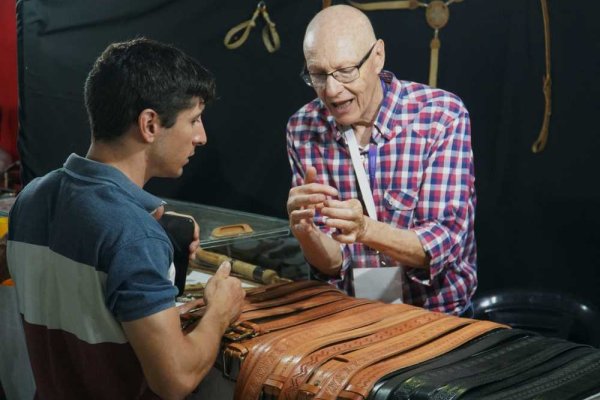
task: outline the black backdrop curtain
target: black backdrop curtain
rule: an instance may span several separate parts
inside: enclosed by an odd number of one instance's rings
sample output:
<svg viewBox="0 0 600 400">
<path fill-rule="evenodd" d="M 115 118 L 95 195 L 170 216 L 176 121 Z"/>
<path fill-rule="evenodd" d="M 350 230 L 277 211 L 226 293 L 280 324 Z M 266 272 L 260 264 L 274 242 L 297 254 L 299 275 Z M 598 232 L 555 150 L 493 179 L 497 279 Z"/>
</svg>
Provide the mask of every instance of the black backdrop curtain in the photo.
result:
<svg viewBox="0 0 600 400">
<path fill-rule="evenodd" d="M 479 255 L 480 290 L 509 287 L 558 289 L 600 304 L 600 258 L 598 158 L 600 144 L 598 129 L 600 53 L 600 2 L 549 0 L 552 49 L 553 107 L 547 149 L 535 155 L 530 151 L 541 127 L 543 114 L 544 38 L 541 8 L 539 0 L 468 0 L 450 5 L 450 23 L 440 31 L 441 44 L 438 86 L 458 94 L 470 109 L 478 195 L 476 226 Z M 245 45 L 233 51 L 225 48 L 222 41 L 228 29 L 251 16 L 257 2 L 247 0 L 132 0 L 125 2 L 118 0 L 22 0 L 18 3 L 19 25 L 21 126 L 19 144 L 26 181 L 60 166 L 70 152 L 85 154 L 90 141 L 82 96 L 83 81 L 95 58 L 111 42 L 142 36 L 173 43 L 196 58 L 216 74 L 219 99 L 204 113 L 209 145 L 199 150 L 180 180 L 153 180 L 146 188 L 159 195 L 284 218 L 290 175 L 285 152 L 285 125 L 288 117 L 314 95 L 297 77 L 302 65 L 302 37 L 307 23 L 322 6 L 319 0 L 292 1 L 267 0 L 268 9 L 281 37 L 281 50 L 269 54 L 261 41 L 262 20 L 251 33 Z M 430 30 L 422 10 L 373 11 L 368 13 L 378 34 L 386 43 L 386 67 L 402 79 L 426 82 L 428 74 Z"/>
</svg>

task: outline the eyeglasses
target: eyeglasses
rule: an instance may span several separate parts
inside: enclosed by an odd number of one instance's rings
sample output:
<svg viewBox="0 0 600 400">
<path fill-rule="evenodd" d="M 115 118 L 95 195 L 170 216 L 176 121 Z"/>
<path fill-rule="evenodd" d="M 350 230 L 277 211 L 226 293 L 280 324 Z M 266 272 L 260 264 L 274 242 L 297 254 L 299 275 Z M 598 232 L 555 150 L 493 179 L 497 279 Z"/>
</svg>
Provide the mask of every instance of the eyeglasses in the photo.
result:
<svg viewBox="0 0 600 400">
<path fill-rule="evenodd" d="M 300 76 L 307 85 L 314 88 L 321 88 L 326 85 L 327 79 L 330 75 L 340 83 L 349 83 L 359 78 L 360 76 L 360 68 L 369 58 L 377 42 L 375 42 L 363 58 L 354 66 L 342 68 L 336 70 L 330 73 L 310 73 L 307 69 L 306 62 L 301 72 Z"/>
</svg>

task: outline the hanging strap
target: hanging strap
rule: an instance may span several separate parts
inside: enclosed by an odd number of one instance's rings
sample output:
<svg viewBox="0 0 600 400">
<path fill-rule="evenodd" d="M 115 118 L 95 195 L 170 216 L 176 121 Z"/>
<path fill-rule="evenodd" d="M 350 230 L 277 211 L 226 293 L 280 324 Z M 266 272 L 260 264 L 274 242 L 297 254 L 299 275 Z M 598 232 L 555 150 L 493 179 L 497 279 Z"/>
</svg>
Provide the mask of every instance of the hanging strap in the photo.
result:
<svg viewBox="0 0 600 400">
<path fill-rule="evenodd" d="M 360 156 L 357 143 L 353 129 L 350 126 L 345 129 L 343 133 L 349 148 L 353 166 L 358 182 L 358 183 L 366 209 L 368 214 L 371 219 L 377 220 L 377 215 L 372 193 Z"/>
<path fill-rule="evenodd" d="M 449 17 L 449 11 L 448 6 L 453 3 L 458 3 L 464 0 L 433 0 L 428 3 L 416 0 L 398 0 L 384 1 L 361 3 L 350 0 L 346 0 L 350 5 L 361 10 L 366 11 L 401 9 L 409 9 L 413 10 L 419 7 L 426 8 L 426 19 L 428 24 L 434 31 L 434 36 L 430 43 L 429 87 L 437 87 L 437 82 L 439 59 L 439 51 L 441 44 L 439 37 L 439 30 L 447 24 Z"/>
<path fill-rule="evenodd" d="M 243 45 L 247 39 L 252 28 L 256 27 L 256 21 L 259 15 L 261 14 L 266 23 L 262 31 L 262 38 L 266 48 L 271 54 L 280 48 L 280 38 L 275 26 L 277 25 L 271 21 L 266 5 L 264 1 L 260 1 L 257 6 L 251 18 L 235 26 L 228 31 L 224 40 L 224 45 L 231 50 L 235 49 Z"/>
<path fill-rule="evenodd" d="M 415 0 L 399 0 L 383 1 L 363 3 L 356 2 L 349 0 L 348 1 L 349 4 L 354 7 L 364 11 L 384 10 L 397 9 L 415 9 L 420 6 L 426 7 L 425 3 Z"/>
<path fill-rule="evenodd" d="M 538 137 L 532 146 L 532 153 L 538 153 L 543 151 L 546 145 L 549 131 L 549 122 L 551 114 L 551 68 L 550 45 L 550 35 L 549 16 L 547 0 L 540 0 L 542 9 L 544 27 L 545 49 L 545 56 L 546 72 L 543 84 L 543 91 L 545 102 L 544 116 L 542 126 Z"/>
</svg>

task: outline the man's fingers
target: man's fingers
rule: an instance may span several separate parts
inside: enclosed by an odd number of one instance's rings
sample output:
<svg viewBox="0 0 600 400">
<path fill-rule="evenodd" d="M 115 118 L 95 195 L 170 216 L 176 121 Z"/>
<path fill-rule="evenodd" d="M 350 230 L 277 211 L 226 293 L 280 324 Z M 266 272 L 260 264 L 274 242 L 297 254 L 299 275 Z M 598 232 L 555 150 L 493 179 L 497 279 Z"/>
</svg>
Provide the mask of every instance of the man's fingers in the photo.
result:
<svg viewBox="0 0 600 400">
<path fill-rule="evenodd" d="M 311 219 L 313 218 L 315 214 L 314 209 L 309 208 L 309 209 L 296 210 L 291 213 L 290 215 L 290 219 L 291 223 L 298 223 L 303 220 L 307 219 Z"/>
<path fill-rule="evenodd" d="M 337 219 L 352 220 L 356 219 L 357 214 L 355 210 L 346 208 L 339 208 L 325 207 L 320 210 L 322 215 L 328 218 Z"/>
<path fill-rule="evenodd" d="M 351 244 L 355 242 L 356 240 L 356 235 L 354 234 L 335 233 L 331 235 L 333 239 L 340 243 L 347 244 Z"/>
<path fill-rule="evenodd" d="M 163 215 L 164 215 L 165 211 L 164 205 L 161 205 L 151 213 L 156 220 L 160 220 Z"/>
<path fill-rule="evenodd" d="M 229 277 L 231 270 L 231 265 L 228 261 L 224 261 L 219 267 L 214 276 L 223 279 Z"/>
<path fill-rule="evenodd" d="M 357 224 L 353 221 L 341 219 L 328 218 L 325 222 L 327 226 L 341 230 L 343 232 L 354 230 L 356 230 L 357 226 Z"/>
<path fill-rule="evenodd" d="M 313 183 L 317 180 L 316 179 L 317 172 L 315 167 L 310 166 L 307 169 L 304 181 L 305 186 L 307 184 Z"/>
</svg>

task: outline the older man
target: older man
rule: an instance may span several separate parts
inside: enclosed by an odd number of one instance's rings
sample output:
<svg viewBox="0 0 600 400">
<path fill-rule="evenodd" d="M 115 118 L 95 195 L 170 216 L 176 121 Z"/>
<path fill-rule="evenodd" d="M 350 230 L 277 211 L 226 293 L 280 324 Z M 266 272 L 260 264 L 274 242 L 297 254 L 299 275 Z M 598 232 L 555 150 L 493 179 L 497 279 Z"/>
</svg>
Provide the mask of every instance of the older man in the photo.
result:
<svg viewBox="0 0 600 400">
<path fill-rule="evenodd" d="M 349 6 L 338 5 L 325 9 L 316 15 L 307 27 L 303 45 L 306 64 L 302 79 L 315 90 L 318 98 L 307 104 L 290 118 L 287 129 L 288 154 L 293 174 L 293 181 L 287 205 L 292 232 L 298 240 L 308 261 L 320 276 L 335 282 L 350 293 L 373 293 L 389 300 L 399 300 L 432 310 L 461 315 L 470 311 L 471 299 L 476 287 L 476 249 L 474 231 L 475 198 L 469 115 L 460 99 L 453 94 L 417 83 L 399 80 L 390 72 L 384 70 L 385 50 L 383 41 L 376 38 L 371 23 L 363 13 Z"/>
</svg>

